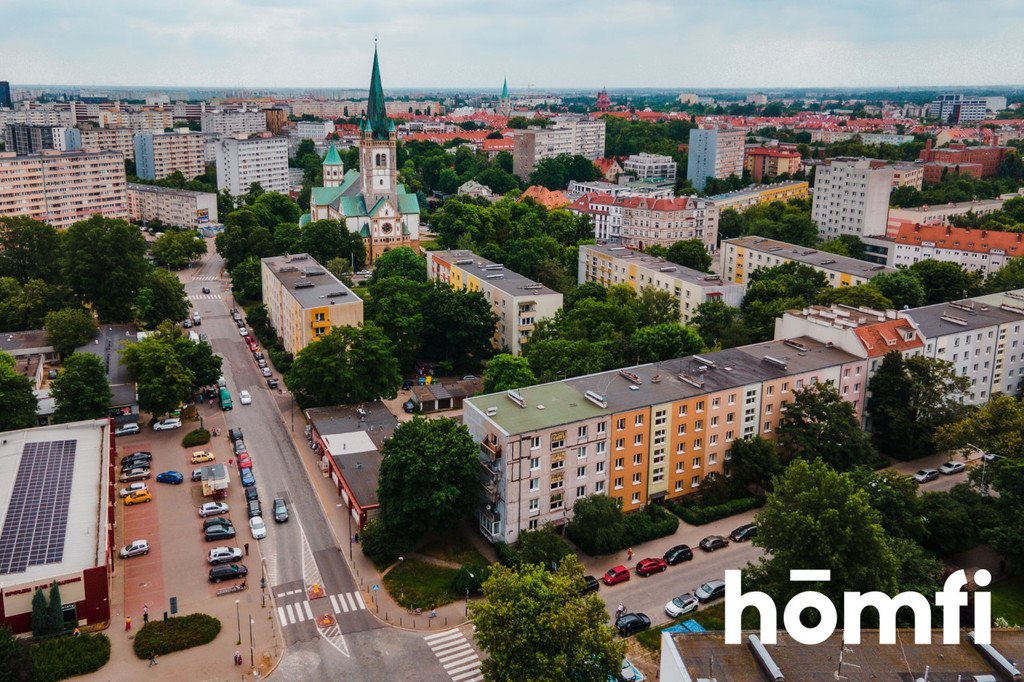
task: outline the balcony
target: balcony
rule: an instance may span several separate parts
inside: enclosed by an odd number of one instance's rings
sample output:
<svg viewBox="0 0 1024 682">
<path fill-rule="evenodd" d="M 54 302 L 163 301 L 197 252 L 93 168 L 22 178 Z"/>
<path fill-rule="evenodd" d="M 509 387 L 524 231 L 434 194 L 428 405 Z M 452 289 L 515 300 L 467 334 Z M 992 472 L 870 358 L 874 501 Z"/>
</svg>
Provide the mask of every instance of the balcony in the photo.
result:
<svg viewBox="0 0 1024 682">
<path fill-rule="evenodd" d="M 492 505 L 497 504 L 500 499 L 500 493 L 496 481 L 485 481 L 482 482 L 482 486 L 486 500 Z"/>
<path fill-rule="evenodd" d="M 497 464 L 493 462 L 489 462 L 482 460 L 480 460 L 482 470 L 482 478 L 489 481 L 497 481 L 501 472 Z"/>
<path fill-rule="evenodd" d="M 493 461 L 501 457 L 501 446 L 498 444 L 496 436 L 490 435 L 492 436 L 485 437 L 480 444 L 483 451 L 489 454 Z"/>
</svg>

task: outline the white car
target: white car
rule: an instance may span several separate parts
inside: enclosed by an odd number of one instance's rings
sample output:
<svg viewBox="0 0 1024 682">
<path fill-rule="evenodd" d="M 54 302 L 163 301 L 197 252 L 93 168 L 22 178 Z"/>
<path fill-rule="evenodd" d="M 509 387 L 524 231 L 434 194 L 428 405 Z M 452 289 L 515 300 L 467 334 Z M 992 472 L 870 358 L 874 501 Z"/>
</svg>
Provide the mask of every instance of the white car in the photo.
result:
<svg viewBox="0 0 1024 682">
<path fill-rule="evenodd" d="M 145 490 L 148 490 L 148 485 L 144 482 L 135 482 L 120 490 L 119 493 L 119 497 L 123 498 L 134 492 Z"/>
<path fill-rule="evenodd" d="M 211 549 L 208 554 L 208 563 L 213 565 L 238 561 L 242 560 L 242 549 L 235 547 L 222 546 Z"/>
<path fill-rule="evenodd" d="M 355 273 L 357 277 L 358 276 L 363 277 L 367 277 L 371 275 L 370 271 L 364 269 Z"/>
<path fill-rule="evenodd" d="M 690 593 L 685 593 L 668 602 L 665 606 L 665 611 L 667 615 L 673 618 L 689 613 L 697 609 L 700 604 L 694 595 Z"/>
<path fill-rule="evenodd" d="M 124 436 L 137 434 L 141 432 L 139 425 L 134 423 L 125 424 L 116 428 L 114 432 L 115 436 Z"/>
<path fill-rule="evenodd" d="M 132 542 L 120 549 L 119 556 L 123 559 L 135 556 L 144 555 L 149 553 L 150 547 L 148 541 L 144 539 L 139 539 Z"/>
<path fill-rule="evenodd" d="M 154 431 L 158 431 L 176 429 L 182 427 L 182 422 L 180 418 L 175 417 L 173 418 L 169 418 L 154 422 L 152 426 Z"/>
<path fill-rule="evenodd" d="M 252 400 L 251 394 L 246 390 L 241 390 L 239 396 L 241 405 L 247 405 L 251 404 Z"/>
<path fill-rule="evenodd" d="M 916 481 L 921 484 L 937 479 L 939 475 L 937 470 L 929 468 L 918 470 L 913 476 Z"/>
<path fill-rule="evenodd" d="M 950 475 L 963 472 L 966 468 L 964 463 L 956 461 L 949 461 L 938 467 L 939 474 Z"/>
<path fill-rule="evenodd" d="M 261 372 L 264 377 L 271 377 L 273 373 L 269 367 L 263 367 L 262 369 L 261 367 Z"/>
<path fill-rule="evenodd" d="M 248 332 L 246 328 L 244 327 L 239 327 L 239 332 L 240 336 L 244 337 L 248 336 Z"/>
<path fill-rule="evenodd" d="M 257 540 L 265 538 L 267 534 L 266 527 L 261 516 L 253 516 L 249 521 L 250 530 L 253 538 Z"/>
<path fill-rule="evenodd" d="M 209 502 L 201 505 L 199 509 L 199 516 L 204 518 L 211 516 L 228 513 L 229 509 L 228 504 L 221 502 Z"/>
</svg>

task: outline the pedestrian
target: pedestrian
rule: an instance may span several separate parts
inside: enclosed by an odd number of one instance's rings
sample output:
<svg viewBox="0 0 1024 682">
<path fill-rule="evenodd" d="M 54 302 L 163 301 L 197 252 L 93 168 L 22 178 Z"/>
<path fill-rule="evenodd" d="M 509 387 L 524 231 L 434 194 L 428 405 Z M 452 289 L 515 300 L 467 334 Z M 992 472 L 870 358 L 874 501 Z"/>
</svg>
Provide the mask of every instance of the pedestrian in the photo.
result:
<svg viewBox="0 0 1024 682">
<path fill-rule="evenodd" d="M 632 560 L 634 553 L 631 547 L 627 550 L 627 558 L 628 560 Z"/>
<path fill-rule="evenodd" d="M 242 657 L 239 651 L 234 652 L 234 661 L 236 666 L 241 665 L 242 665 Z"/>
<path fill-rule="evenodd" d="M 80 629 L 77 627 L 75 627 L 73 633 L 75 637 L 81 636 L 80 635 Z"/>
<path fill-rule="evenodd" d="M 615 614 L 615 619 L 617 620 L 622 616 L 625 611 L 625 606 L 621 603 L 620 603 L 617 608 Z"/>
<path fill-rule="evenodd" d="M 152 652 L 149 657 L 149 667 L 153 667 L 154 666 L 159 664 L 156 660 L 156 655 Z"/>
<path fill-rule="evenodd" d="M 144 625 L 149 623 L 148 622 L 148 605 L 144 605 L 143 616 Z"/>
<path fill-rule="evenodd" d="M 245 555 L 248 556 L 249 554 L 249 543 L 245 543 L 244 546 Z"/>
<path fill-rule="evenodd" d="M 132 617 L 128 616 L 125 619 L 125 631 L 130 631 L 131 629 L 131 618 Z"/>
</svg>

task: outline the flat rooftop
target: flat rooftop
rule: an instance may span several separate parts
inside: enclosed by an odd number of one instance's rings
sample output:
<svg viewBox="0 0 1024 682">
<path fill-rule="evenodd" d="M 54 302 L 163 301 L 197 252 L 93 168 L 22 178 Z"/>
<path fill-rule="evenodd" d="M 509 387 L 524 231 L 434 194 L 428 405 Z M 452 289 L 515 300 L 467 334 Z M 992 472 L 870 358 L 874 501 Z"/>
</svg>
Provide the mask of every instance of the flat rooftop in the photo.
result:
<svg viewBox="0 0 1024 682">
<path fill-rule="evenodd" d="M 0 446 L 0 586 L 34 582 L 103 565 L 106 560 L 106 515 L 109 487 L 107 483 L 110 436 L 109 420 L 99 419 L 3 432 Z"/>
<path fill-rule="evenodd" d="M 304 309 L 361 302 L 357 295 L 323 266 L 306 253 L 297 255 L 263 258 L 262 262 L 297 302 Z"/>
<path fill-rule="evenodd" d="M 357 406 L 352 405 L 312 408 L 305 411 L 308 419 L 325 443 L 335 464 L 341 471 L 360 506 L 377 504 L 377 490 L 379 470 L 382 458 L 380 452 L 385 440 L 393 434 L 399 422 L 381 401 L 376 401 Z"/>
<path fill-rule="evenodd" d="M 808 185 L 807 181 L 798 181 L 794 180 L 775 183 L 755 185 L 749 186 L 745 188 L 707 197 L 708 201 L 734 200 L 741 197 L 758 194 L 765 191 L 781 189 L 788 186 L 795 188 Z"/>
<path fill-rule="evenodd" d="M 55 350 L 49 342 L 45 330 L 28 330 L 30 331 L 0 332 L 0 350 L 16 356 L 23 354 L 51 353 Z"/>
<path fill-rule="evenodd" d="M 128 183 L 127 187 L 128 191 L 132 191 L 166 195 L 198 197 L 203 197 L 216 196 L 215 194 L 206 192 L 201 192 L 190 190 L 142 184 Z"/>
<path fill-rule="evenodd" d="M 649 255 L 622 246 L 606 245 L 582 245 L 580 249 L 604 254 L 630 264 L 654 274 L 671 277 L 701 287 L 713 287 L 720 288 L 724 286 L 743 288 L 741 285 L 722 279 L 720 275 L 698 271 L 672 262 L 665 259 Z"/>
<path fill-rule="evenodd" d="M 514 296 L 525 296 L 562 295 L 549 288 L 503 266 L 466 250 L 444 250 L 428 252 L 428 257 L 434 257 L 477 277 L 481 282 Z"/>
<path fill-rule="evenodd" d="M 119 324 L 107 324 L 99 326 L 96 337 L 92 341 L 76 349 L 75 353 L 87 353 L 95 355 L 104 363 L 112 393 L 111 407 L 132 405 L 137 401 L 136 386 L 127 367 L 121 362 L 121 351 L 125 346 L 138 340 L 138 328 L 133 325 Z"/>
<path fill-rule="evenodd" d="M 870 278 L 883 273 L 895 273 L 896 269 L 846 256 L 842 256 L 811 248 L 756 236 L 748 236 L 722 241 L 727 243 L 809 265 L 859 277 Z"/>
<path fill-rule="evenodd" d="M 1010 303 L 1004 292 L 1004 302 L 991 304 L 989 296 L 976 299 L 966 299 L 901 311 L 900 315 L 912 320 L 926 338 L 948 335 L 1024 320 L 1024 302 Z"/>
</svg>

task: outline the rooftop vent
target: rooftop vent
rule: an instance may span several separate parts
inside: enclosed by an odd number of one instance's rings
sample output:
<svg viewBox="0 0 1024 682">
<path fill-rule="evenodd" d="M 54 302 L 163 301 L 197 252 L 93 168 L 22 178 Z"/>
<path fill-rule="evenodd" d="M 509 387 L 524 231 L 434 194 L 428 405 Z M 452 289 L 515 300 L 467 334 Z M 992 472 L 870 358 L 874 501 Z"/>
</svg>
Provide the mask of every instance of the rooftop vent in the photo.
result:
<svg viewBox="0 0 1024 682">
<path fill-rule="evenodd" d="M 542 289 L 544 285 L 535 283 L 536 284 L 532 284 L 524 286 L 523 288 L 527 290 L 537 290 Z"/>
<path fill-rule="evenodd" d="M 668 266 L 659 268 L 660 273 L 661 272 L 673 272 L 677 270 L 677 268 L 672 266 Z"/>
<path fill-rule="evenodd" d="M 630 371 L 622 368 L 619 372 L 620 376 L 627 379 L 635 384 L 640 384 L 643 382 L 638 375 Z"/>
<path fill-rule="evenodd" d="M 520 393 L 516 390 L 510 390 L 505 394 L 511 401 L 521 408 L 526 408 L 526 402 Z"/>
<path fill-rule="evenodd" d="M 608 406 L 607 398 L 603 395 L 592 390 L 587 390 L 584 395 L 588 400 L 602 408 L 607 408 Z"/>
<path fill-rule="evenodd" d="M 286 262 L 298 261 L 302 261 L 307 260 L 308 256 L 304 254 L 300 255 L 297 255 L 286 258 Z"/>
<path fill-rule="evenodd" d="M 318 268 L 310 267 L 304 269 L 304 274 L 308 277 L 319 276 L 325 274 L 325 271 Z"/>
<path fill-rule="evenodd" d="M 286 265 L 288 266 L 283 266 L 278 269 L 278 272 L 284 273 L 285 272 L 297 272 L 298 268 L 296 266 Z"/>
<path fill-rule="evenodd" d="M 968 320 L 963 318 L 951 315 L 947 313 L 942 315 L 940 319 L 960 326 L 966 326 L 970 323 Z"/>
<path fill-rule="evenodd" d="M 804 344 L 794 340 L 788 340 L 788 339 L 784 341 L 784 345 L 797 349 L 799 351 L 806 352 L 810 349 Z"/>
<path fill-rule="evenodd" d="M 491 280 L 492 279 L 502 279 L 504 276 L 504 274 L 489 274 L 485 276 L 485 279 Z"/>
<path fill-rule="evenodd" d="M 703 379 L 691 377 L 685 374 L 677 375 L 680 380 L 686 383 L 699 389 L 704 389 L 704 383 Z"/>
<path fill-rule="evenodd" d="M 498 270 L 503 269 L 503 265 L 501 264 L 489 264 L 485 265 L 482 265 L 483 269 L 488 270 Z"/>
<path fill-rule="evenodd" d="M 307 280 L 300 280 L 294 284 L 293 288 L 298 289 L 311 288 L 315 286 L 314 283 Z"/>
<path fill-rule="evenodd" d="M 767 249 L 767 251 L 772 253 L 783 250 L 783 247 L 771 247 Z"/>
<path fill-rule="evenodd" d="M 455 261 L 456 266 L 457 265 L 464 265 L 471 264 L 474 262 L 471 258 L 469 259 L 460 259 Z"/>
<path fill-rule="evenodd" d="M 836 263 L 836 259 L 826 259 L 820 262 L 821 265 L 828 265 Z"/>
<path fill-rule="evenodd" d="M 762 359 L 762 361 L 773 366 L 777 367 L 781 369 L 786 369 L 787 365 L 786 361 L 775 357 L 766 355 Z"/>
<path fill-rule="evenodd" d="M 713 368 L 717 366 L 715 362 L 711 360 L 697 355 L 692 356 L 692 358 L 695 361 L 706 367 L 711 367 Z"/>
<path fill-rule="evenodd" d="M 348 291 L 334 291 L 336 292 L 331 292 L 325 295 L 328 298 L 342 297 L 348 295 Z"/>
<path fill-rule="evenodd" d="M 495 406 L 491 406 L 486 409 L 486 415 L 489 416 L 495 416 L 497 413 L 497 407 Z"/>
</svg>

